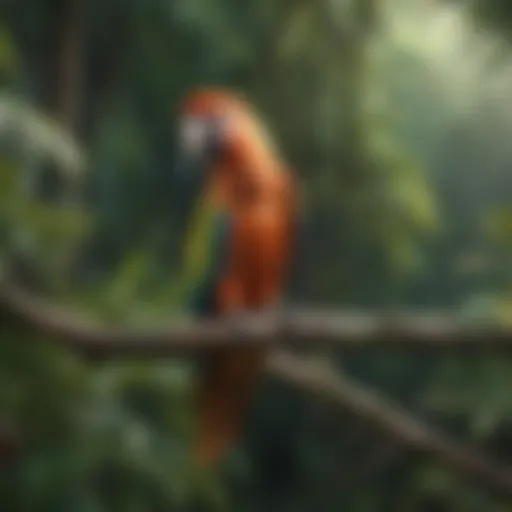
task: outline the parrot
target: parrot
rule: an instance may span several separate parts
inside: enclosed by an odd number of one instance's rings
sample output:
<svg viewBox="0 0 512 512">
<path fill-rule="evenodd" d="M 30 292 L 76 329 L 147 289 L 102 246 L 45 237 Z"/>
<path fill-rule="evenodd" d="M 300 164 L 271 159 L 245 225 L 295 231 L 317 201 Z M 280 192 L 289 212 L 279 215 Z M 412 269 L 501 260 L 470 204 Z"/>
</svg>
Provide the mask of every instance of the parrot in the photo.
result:
<svg viewBox="0 0 512 512">
<path fill-rule="evenodd" d="M 297 212 L 297 181 L 280 156 L 256 109 L 241 95 L 228 89 L 213 87 L 192 89 L 182 100 L 178 114 L 178 171 L 189 186 L 190 206 L 187 210 L 182 272 L 188 285 L 188 309 L 199 318 L 222 319 L 243 318 L 243 314 L 273 311 L 283 299 L 292 258 Z M 212 467 L 237 443 L 259 377 L 263 370 L 268 348 L 250 346 L 218 349 L 204 358 L 196 380 L 195 401 L 197 416 L 197 430 L 193 449 L 195 461 L 203 467 Z"/>
</svg>

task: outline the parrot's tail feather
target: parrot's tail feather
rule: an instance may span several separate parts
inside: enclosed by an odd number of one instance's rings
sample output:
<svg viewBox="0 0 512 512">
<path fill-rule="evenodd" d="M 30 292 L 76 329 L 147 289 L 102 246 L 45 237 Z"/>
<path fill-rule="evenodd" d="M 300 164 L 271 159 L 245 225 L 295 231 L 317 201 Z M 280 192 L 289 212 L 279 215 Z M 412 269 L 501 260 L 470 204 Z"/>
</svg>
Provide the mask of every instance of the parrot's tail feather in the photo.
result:
<svg viewBox="0 0 512 512">
<path fill-rule="evenodd" d="M 216 463 L 224 453 L 233 446 L 241 430 L 247 406 L 252 396 L 256 380 L 262 369 L 265 355 L 264 351 L 245 348 L 240 350 L 225 352 L 213 357 L 199 377 L 198 386 L 198 430 L 195 451 L 196 462 L 203 467 L 209 467 Z"/>
</svg>

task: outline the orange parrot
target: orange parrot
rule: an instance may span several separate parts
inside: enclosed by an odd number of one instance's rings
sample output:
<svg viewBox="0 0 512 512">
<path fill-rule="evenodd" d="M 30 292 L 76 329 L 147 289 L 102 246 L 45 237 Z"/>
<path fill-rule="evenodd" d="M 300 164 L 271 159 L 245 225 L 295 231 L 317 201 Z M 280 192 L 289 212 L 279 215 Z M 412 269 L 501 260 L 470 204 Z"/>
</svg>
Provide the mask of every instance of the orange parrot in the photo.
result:
<svg viewBox="0 0 512 512">
<path fill-rule="evenodd" d="M 192 92 L 185 100 L 180 113 L 179 152 L 186 165 L 181 167 L 182 178 L 195 183 L 193 196 L 196 209 L 189 216 L 183 274 L 187 283 L 191 310 L 200 317 L 230 318 L 275 307 L 283 294 L 291 261 L 296 222 L 296 188 L 294 180 L 281 160 L 260 120 L 248 103 L 230 91 L 208 88 Z M 195 451 L 196 460 L 203 467 L 212 466 L 236 441 L 258 377 L 262 371 L 267 351 L 262 347 L 242 347 L 222 350 L 209 357 L 200 372 L 197 391 L 198 429 Z"/>
</svg>

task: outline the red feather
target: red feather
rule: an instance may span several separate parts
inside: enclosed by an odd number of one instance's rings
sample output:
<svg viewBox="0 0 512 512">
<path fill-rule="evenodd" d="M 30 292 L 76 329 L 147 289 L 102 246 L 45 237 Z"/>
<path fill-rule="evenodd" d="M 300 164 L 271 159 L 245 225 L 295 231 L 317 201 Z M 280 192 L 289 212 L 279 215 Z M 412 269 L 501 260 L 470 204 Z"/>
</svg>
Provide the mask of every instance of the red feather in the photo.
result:
<svg viewBox="0 0 512 512">
<path fill-rule="evenodd" d="M 219 283 L 216 290 L 218 315 L 222 316 L 241 309 L 247 311 L 271 307 L 278 302 L 282 294 L 291 257 L 293 228 L 295 217 L 296 194 L 292 178 L 280 160 L 259 118 L 244 100 L 226 90 L 204 89 L 193 93 L 184 102 L 183 113 L 187 115 L 224 115 L 229 121 L 229 134 L 224 143 L 226 149 L 210 174 L 207 189 L 227 208 L 233 221 L 233 228 L 225 278 Z M 206 371 L 200 376 L 198 384 L 198 434 L 196 450 L 197 460 L 203 465 L 213 464 L 236 440 L 242 427 L 246 409 L 251 400 L 258 377 L 262 372 L 266 354 L 266 349 L 241 347 L 234 350 L 226 350 L 213 357 Z"/>
</svg>

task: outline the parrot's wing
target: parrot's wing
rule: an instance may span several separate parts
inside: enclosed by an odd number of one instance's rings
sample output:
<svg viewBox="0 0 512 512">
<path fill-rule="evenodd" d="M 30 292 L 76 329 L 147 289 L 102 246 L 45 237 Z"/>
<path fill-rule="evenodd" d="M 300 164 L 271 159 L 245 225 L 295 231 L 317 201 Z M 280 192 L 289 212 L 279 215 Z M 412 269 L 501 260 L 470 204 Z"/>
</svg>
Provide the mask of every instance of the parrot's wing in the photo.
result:
<svg viewBox="0 0 512 512">
<path fill-rule="evenodd" d="M 194 314 L 202 316 L 207 316 L 215 314 L 215 290 L 222 277 L 227 265 L 230 241 L 232 234 L 230 214 L 220 206 L 203 197 L 198 203 L 192 219 L 185 249 L 183 274 L 185 290 L 185 299 L 188 310 Z"/>
</svg>

